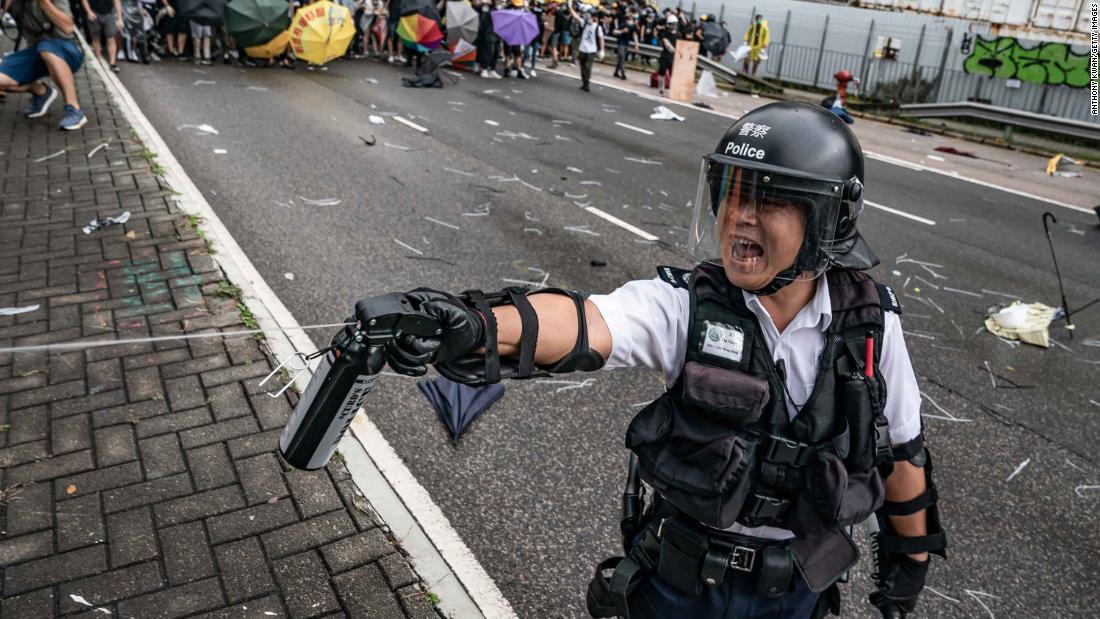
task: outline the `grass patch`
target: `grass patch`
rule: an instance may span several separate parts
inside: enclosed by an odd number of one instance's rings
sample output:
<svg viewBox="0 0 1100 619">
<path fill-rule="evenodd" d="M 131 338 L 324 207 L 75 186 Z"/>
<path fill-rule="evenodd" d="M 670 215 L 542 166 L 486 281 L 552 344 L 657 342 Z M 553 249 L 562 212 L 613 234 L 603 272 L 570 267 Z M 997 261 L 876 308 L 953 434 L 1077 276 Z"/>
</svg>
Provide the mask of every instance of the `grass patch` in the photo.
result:
<svg viewBox="0 0 1100 619">
<path fill-rule="evenodd" d="M 249 330 L 258 330 L 259 326 L 254 316 L 249 308 L 242 301 L 237 301 L 236 305 L 238 310 L 239 315 L 242 321 Z M 262 339 L 263 337 L 261 333 L 257 333 L 252 336 L 258 340 Z"/>
<path fill-rule="evenodd" d="M 240 287 L 225 280 L 218 282 L 218 283 L 214 293 L 221 297 L 234 299 L 240 301 L 242 297 L 242 292 Z"/>
<path fill-rule="evenodd" d="M 439 596 L 433 592 L 429 591 L 426 594 L 427 599 L 431 605 L 436 606 L 439 604 L 440 600 Z"/>
<path fill-rule="evenodd" d="M 158 154 L 143 146 L 141 150 L 136 154 L 145 160 L 151 166 L 153 173 L 158 176 L 163 176 L 166 170 L 157 160 Z"/>
</svg>

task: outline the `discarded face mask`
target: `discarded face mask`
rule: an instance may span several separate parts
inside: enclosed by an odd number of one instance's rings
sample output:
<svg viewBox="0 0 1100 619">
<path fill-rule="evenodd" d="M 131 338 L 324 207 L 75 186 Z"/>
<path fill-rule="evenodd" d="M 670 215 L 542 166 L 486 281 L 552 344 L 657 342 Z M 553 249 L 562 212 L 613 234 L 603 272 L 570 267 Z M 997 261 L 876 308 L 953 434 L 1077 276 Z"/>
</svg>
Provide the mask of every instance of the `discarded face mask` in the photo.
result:
<svg viewBox="0 0 1100 619">
<path fill-rule="evenodd" d="M 384 125 L 385 121 L 383 117 L 376 115 L 368 115 L 368 122 L 372 125 Z"/>
<path fill-rule="evenodd" d="M 1056 316 L 1058 310 L 1040 303 L 1023 304 L 1015 301 L 1011 306 L 994 308 L 985 319 L 985 327 L 990 333 L 1007 340 L 1019 340 L 1025 343 L 1046 348 L 1050 348 L 1049 329 L 1049 324 Z"/>
<path fill-rule="evenodd" d="M 117 224 L 123 224 L 127 222 L 131 215 L 129 211 L 125 211 L 117 216 L 101 218 L 93 220 L 83 227 L 84 234 L 90 234 L 94 231 Z"/>
<path fill-rule="evenodd" d="M 652 120 L 667 120 L 684 121 L 684 117 L 677 114 L 665 106 L 661 105 L 656 107 L 650 117 Z"/>
</svg>

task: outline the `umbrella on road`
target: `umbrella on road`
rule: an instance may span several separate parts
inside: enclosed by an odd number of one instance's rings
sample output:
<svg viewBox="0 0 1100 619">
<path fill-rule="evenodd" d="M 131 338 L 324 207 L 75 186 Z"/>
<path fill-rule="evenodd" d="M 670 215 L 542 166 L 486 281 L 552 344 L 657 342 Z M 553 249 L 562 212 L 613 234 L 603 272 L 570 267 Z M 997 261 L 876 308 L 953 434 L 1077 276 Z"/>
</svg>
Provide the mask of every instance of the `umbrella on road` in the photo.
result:
<svg viewBox="0 0 1100 619">
<path fill-rule="evenodd" d="M 447 34 L 447 43 L 453 46 L 456 40 L 462 39 L 472 43 L 476 39 L 479 23 L 479 17 L 468 2 L 461 0 L 459 1 L 447 1 L 446 6 Z"/>
<path fill-rule="evenodd" d="M 479 387 L 475 387 L 454 382 L 441 376 L 433 380 L 422 380 L 417 383 L 419 388 L 426 396 L 449 431 L 453 442 L 457 443 L 459 436 L 477 417 L 504 394 L 504 386 L 498 383 Z"/>
<path fill-rule="evenodd" d="M 508 45 L 516 46 L 528 45 L 539 33 L 537 20 L 532 13 L 513 9 L 491 11 L 491 16 L 494 32 Z"/>
<path fill-rule="evenodd" d="M 227 0 L 180 0 L 178 10 L 184 18 L 202 25 L 219 26 L 225 23 L 226 5 Z"/>
<path fill-rule="evenodd" d="M 420 51 L 425 51 L 438 47 L 442 43 L 443 35 L 437 22 L 420 14 L 410 14 L 401 17 L 396 31 L 399 37 L 404 41 L 407 46 L 416 48 Z"/>
<path fill-rule="evenodd" d="M 356 32 L 350 10 L 327 0 L 322 1 L 302 7 L 296 12 L 289 30 L 290 43 L 296 57 L 317 65 L 321 65 L 345 54 Z"/>
<path fill-rule="evenodd" d="M 472 64 L 476 59 L 476 46 L 463 39 L 458 39 L 450 46 L 451 56 L 451 63 L 454 68 L 466 71 L 472 71 Z"/>
<path fill-rule="evenodd" d="M 252 47 L 261 45 L 272 40 L 289 27 L 288 3 L 284 0 L 231 0 L 227 7 L 226 22 L 227 30 L 240 47 Z"/>
<path fill-rule="evenodd" d="M 266 43 L 259 45 L 245 48 L 245 52 L 249 57 L 259 59 L 269 59 L 278 57 L 285 52 L 290 42 L 289 32 L 283 31 Z"/>
</svg>

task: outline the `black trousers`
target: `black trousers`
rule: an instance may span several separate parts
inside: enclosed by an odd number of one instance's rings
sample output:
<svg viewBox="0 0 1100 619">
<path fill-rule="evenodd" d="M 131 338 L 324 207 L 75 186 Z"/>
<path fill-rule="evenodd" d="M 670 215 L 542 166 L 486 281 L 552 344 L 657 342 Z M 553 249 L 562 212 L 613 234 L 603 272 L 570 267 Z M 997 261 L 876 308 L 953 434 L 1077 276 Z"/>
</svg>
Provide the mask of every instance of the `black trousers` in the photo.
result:
<svg viewBox="0 0 1100 619">
<path fill-rule="evenodd" d="M 580 52 L 579 57 L 582 85 L 587 88 L 590 81 L 594 59 L 596 55 L 595 53 L 590 53 Z"/>
<path fill-rule="evenodd" d="M 628 46 L 628 42 L 618 42 L 616 47 L 617 57 L 617 62 L 615 72 L 616 75 L 621 76 L 625 76 L 625 62 Z"/>
</svg>

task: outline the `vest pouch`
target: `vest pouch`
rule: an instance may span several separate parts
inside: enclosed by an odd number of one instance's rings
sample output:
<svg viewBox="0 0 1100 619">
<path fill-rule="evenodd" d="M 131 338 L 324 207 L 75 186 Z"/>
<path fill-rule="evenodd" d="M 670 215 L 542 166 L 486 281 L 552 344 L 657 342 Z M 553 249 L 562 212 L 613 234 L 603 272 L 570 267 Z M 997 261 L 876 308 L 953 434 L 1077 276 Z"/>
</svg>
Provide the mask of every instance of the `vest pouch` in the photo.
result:
<svg viewBox="0 0 1100 619">
<path fill-rule="evenodd" d="M 840 391 L 839 410 L 845 411 L 849 432 L 850 447 L 847 462 L 850 468 L 855 471 L 866 471 L 874 467 L 875 443 L 874 410 L 868 381 L 861 378 L 850 377 L 843 384 Z"/>
<path fill-rule="evenodd" d="M 674 517 L 664 519 L 660 525 L 660 556 L 658 561 L 657 572 L 662 579 L 683 593 L 694 596 L 700 595 L 702 588 L 702 580 L 700 576 L 702 565 L 708 549 L 708 539 Z"/>
<path fill-rule="evenodd" d="M 769 399 L 769 386 L 766 380 L 742 372 L 709 365 L 694 361 L 687 361 L 682 370 L 682 395 L 684 402 L 717 416 L 739 427 L 744 427 L 757 421 Z"/>
<path fill-rule="evenodd" d="M 685 405 L 671 392 L 667 392 L 635 416 L 627 431 L 626 446 L 638 456 L 640 476 L 678 509 L 707 526 L 724 529 L 733 524 L 745 501 L 750 485 L 750 471 L 758 441 L 754 435 L 739 429 L 737 424 L 724 417 L 708 414 L 695 407 Z"/>
<path fill-rule="evenodd" d="M 808 492 L 823 521 L 828 524 L 842 527 L 862 522 L 882 506 L 885 496 L 884 484 L 876 468 L 863 471 L 848 471 L 842 459 L 831 453 L 819 451 L 810 463 L 804 492 Z"/>
</svg>

